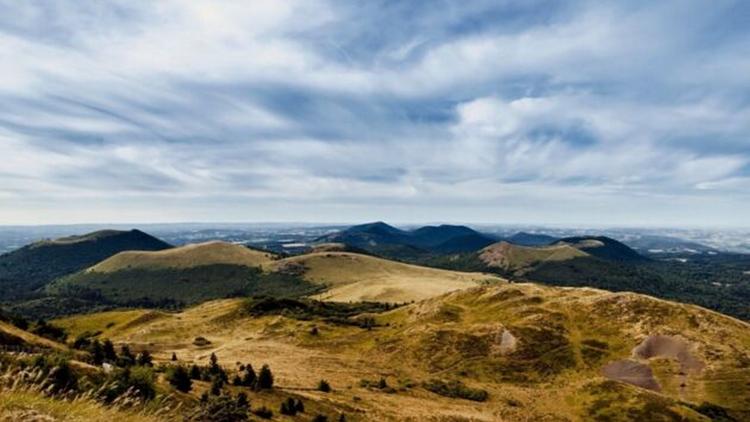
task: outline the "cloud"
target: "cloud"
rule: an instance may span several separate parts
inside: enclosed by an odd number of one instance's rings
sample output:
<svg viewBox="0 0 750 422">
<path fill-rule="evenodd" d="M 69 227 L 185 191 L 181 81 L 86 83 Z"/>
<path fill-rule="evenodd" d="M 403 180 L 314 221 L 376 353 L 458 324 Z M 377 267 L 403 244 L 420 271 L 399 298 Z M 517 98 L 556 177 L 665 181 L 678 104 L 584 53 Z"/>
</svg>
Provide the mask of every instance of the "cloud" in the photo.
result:
<svg viewBox="0 0 750 422">
<path fill-rule="evenodd" d="M 0 3 L 0 155 L 0 217 L 9 222 L 115 221 L 175 219 L 354 221 L 368 219 L 508 222 L 601 221 L 604 216 L 618 216 L 617 224 L 706 224 L 717 221 L 745 224 L 741 216 L 750 209 L 747 185 L 750 151 L 750 37 L 744 26 L 750 7 L 740 1 L 603 4 L 599 2 L 474 2 L 460 7 L 451 2 L 349 2 L 292 0 L 249 5 L 226 1 L 102 2 L 90 7 L 52 1 Z M 67 200 L 65 211 L 57 217 L 45 209 L 59 207 Z"/>
</svg>

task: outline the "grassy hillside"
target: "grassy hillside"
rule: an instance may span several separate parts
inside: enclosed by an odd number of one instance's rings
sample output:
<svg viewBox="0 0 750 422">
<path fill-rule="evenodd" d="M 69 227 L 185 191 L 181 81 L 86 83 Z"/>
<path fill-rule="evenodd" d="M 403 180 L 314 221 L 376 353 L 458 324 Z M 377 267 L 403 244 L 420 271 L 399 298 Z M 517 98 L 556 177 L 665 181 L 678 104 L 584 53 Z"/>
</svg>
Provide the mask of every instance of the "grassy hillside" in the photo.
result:
<svg viewBox="0 0 750 422">
<path fill-rule="evenodd" d="M 273 369 L 279 389 L 294 389 L 310 400 L 323 400 L 346 412 L 350 420 L 422 420 L 426 418 L 485 421 L 508 420 L 623 420 L 708 421 L 710 415 L 724 414 L 736 420 L 750 419 L 750 397 L 740 394 L 750 382 L 750 325 L 704 309 L 630 293 L 611 293 L 599 290 L 545 287 L 531 284 L 497 284 L 454 292 L 384 313 L 366 314 L 376 322 L 372 330 L 326 322 L 322 319 L 301 320 L 281 313 L 255 317 L 242 312 L 244 300 L 235 299 L 210 302 L 183 312 L 132 325 L 114 334 L 115 340 L 152 347 L 157 358 L 166 360 L 174 351 L 181 361 L 205 363 L 212 352 L 225 362 L 269 363 Z M 311 389 L 323 378 L 334 388 L 329 394 Z M 210 340 L 208 345 L 193 345 L 198 335 Z M 93 315 L 77 317 L 78 324 L 99 318 Z M 650 388 L 634 386 L 645 377 Z"/>
<path fill-rule="evenodd" d="M 122 252 L 107 259 L 86 270 L 87 273 L 110 273 L 126 270 L 140 270 L 185 269 L 213 265 L 224 265 L 254 267 L 260 267 L 269 263 L 273 260 L 274 256 L 267 252 L 263 252 L 238 245 L 217 241 L 203 243 L 192 244 L 176 248 L 156 252 L 128 251 Z"/>
<path fill-rule="evenodd" d="M 504 281 L 496 276 L 479 273 L 465 273 L 442 270 L 401 263 L 365 255 L 342 252 L 323 252 L 297 256 L 278 261 L 274 265 L 275 270 L 299 272 L 306 281 L 326 288 L 325 292 L 318 294 L 317 298 L 334 301 L 360 301 L 405 302 L 436 296 L 450 291 L 468 288 L 483 283 L 495 283 Z"/>
<path fill-rule="evenodd" d="M 551 246 L 537 247 L 531 247 L 516 245 L 504 241 L 489 246 L 478 252 L 478 257 L 487 267 L 518 275 L 522 274 L 549 262 L 554 262 L 565 261 L 581 257 L 588 257 L 588 254 L 572 246 L 565 244 Z"/>
<path fill-rule="evenodd" d="M 31 333 L 4 321 L 0 321 L 0 348 L 13 348 L 27 349 L 25 348 L 40 349 L 65 350 L 64 346 L 58 343 Z"/>
<path fill-rule="evenodd" d="M 122 251 L 131 250 L 141 250 L 150 251 L 166 249 L 172 247 L 164 242 L 138 230 L 125 231 L 105 230 L 81 236 L 74 236 L 37 242 L 6 254 L 0 255 L 0 301 L 18 300 L 32 296 L 34 292 L 59 277 L 79 271 Z"/>
<path fill-rule="evenodd" d="M 252 250 L 243 246 L 219 242 L 210 242 L 155 252 L 123 252 L 81 272 L 59 279 L 47 287 L 47 292 L 55 296 L 87 299 L 100 304 L 159 307 L 177 307 L 217 298 L 258 294 L 280 295 L 293 297 L 317 292 L 320 288 L 294 275 L 264 272 L 263 267 L 273 262 L 274 256 L 268 253 Z"/>
</svg>

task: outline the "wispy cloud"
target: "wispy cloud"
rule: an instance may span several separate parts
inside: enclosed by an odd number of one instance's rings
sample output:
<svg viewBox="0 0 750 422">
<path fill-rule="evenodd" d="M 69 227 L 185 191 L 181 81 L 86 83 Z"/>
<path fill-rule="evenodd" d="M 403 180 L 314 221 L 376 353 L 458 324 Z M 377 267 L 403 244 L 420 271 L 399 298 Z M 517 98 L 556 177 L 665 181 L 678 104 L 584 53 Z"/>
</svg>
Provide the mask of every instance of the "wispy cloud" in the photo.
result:
<svg viewBox="0 0 750 422">
<path fill-rule="evenodd" d="M 750 207 L 747 184 L 750 166 L 750 7 L 743 1 L 632 2 L 617 4 L 585 1 L 473 2 L 350 2 L 307 0 L 247 4 L 225 1 L 99 2 L 92 6 L 56 1 L 0 2 L 0 220 L 7 223 L 158 220 L 267 220 L 351 221 L 380 218 L 402 221 L 426 220 L 640 224 L 743 224 Z"/>
</svg>

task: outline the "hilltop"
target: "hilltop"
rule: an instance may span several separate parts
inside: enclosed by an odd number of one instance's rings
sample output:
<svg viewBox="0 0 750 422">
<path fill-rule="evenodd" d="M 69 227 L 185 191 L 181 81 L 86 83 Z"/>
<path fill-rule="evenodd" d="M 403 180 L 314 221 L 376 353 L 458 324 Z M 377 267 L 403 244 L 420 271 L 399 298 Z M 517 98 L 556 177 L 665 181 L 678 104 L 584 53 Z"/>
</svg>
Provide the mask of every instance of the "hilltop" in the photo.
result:
<svg viewBox="0 0 750 422">
<path fill-rule="evenodd" d="M 456 272 L 416 266 L 351 252 L 338 252 L 351 248 L 340 244 L 326 244 L 319 247 L 322 251 L 286 258 L 240 245 L 221 242 L 208 242 L 154 252 L 132 251 L 122 252 L 86 269 L 55 281 L 46 290 L 51 295 L 68 298 L 92 298 L 100 303 L 139 306 L 177 307 L 216 298 L 265 294 L 275 296 L 296 297 L 315 294 L 326 300 L 337 301 L 363 300 L 385 302 L 401 302 L 419 300 L 457 289 L 473 287 L 480 283 L 503 282 L 500 277 L 484 274 Z"/>
<path fill-rule="evenodd" d="M 93 297 L 101 302 L 125 305 L 137 305 L 158 306 L 192 304 L 206 300 L 232 296 L 255 294 L 282 294 L 293 296 L 311 293 L 317 290 L 315 286 L 291 275 L 264 272 L 263 268 L 278 257 L 270 253 L 251 249 L 242 245 L 213 241 L 154 252 L 128 251 L 117 254 L 91 267 L 56 281 L 47 287 L 47 292 L 53 295 L 73 297 Z"/>
<path fill-rule="evenodd" d="M 414 261 L 433 255 L 471 251 L 479 249 L 496 241 L 492 238 L 465 226 L 453 225 L 425 226 L 409 231 L 399 229 L 382 222 L 374 222 L 350 227 L 340 232 L 330 234 L 318 239 L 318 242 L 328 243 L 332 242 L 341 243 L 367 251 L 385 257 L 401 260 Z"/>
<path fill-rule="evenodd" d="M 150 347 L 158 360 L 167 361 L 174 352 L 182 362 L 204 364 L 213 352 L 224 362 L 268 363 L 273 368 L 278 388 L 297 390 L 309 402 L 324 402 L 347 414 L 348 420 L 420 420 L 425 418 L 486 421 L 507 420 L 632 420 L 707 421 L 712 414 L 743 421 L 750 417 L 750 397 L 740 394 L 750 381 L 750 325 L 695 306 L 674 303 L 632 293 L 612 293 L 596 289 L 547 287 L 531 284 L 496 284 L 452 292 L 386 312 L 361 315 L 373 320 L 370 330 L 310 316 L 301 319 L 292 312 L 246 313 L 248 302 L 238 298 L 206 303 L 178 314 L 164 314 L 157 317 L 82 315 L 55 322 L 64 326 L 106 330 L 118 342 Z M 323 379 L 330 381 L 333 392 L 303 390 Z M 193 345 L 195 337 L 205 337 L 210 344 Z"/>
<path fill-rule="evenodd" d="M 124 231 L 104 230 L 83 235 L 36 242 L 0 256 L 0 301 L 16 300 L 31 296 L 33 292 L 43 287 L 56 278 L 79 271 L 120 252 L 128 250 L 156 251 L 170 248 L 170 245 L 139 230 Z"/>
<path fill-rule="evenodd" d="M 278 271 L 297 271 L 306 281 L 326 288 L 317 297 L 324 300 L 343 301 L 405 302 L 423 299 L 451 291 L 473 287 L 480 283 L 495 283 L 505 281 L 498 277 L 486 274 L 457 272 L 430 268 L 401 263 L 366 255 L 343 252 L 319 252 L 284 259 L 275 263 L 274 268 Z"/>
</svg>

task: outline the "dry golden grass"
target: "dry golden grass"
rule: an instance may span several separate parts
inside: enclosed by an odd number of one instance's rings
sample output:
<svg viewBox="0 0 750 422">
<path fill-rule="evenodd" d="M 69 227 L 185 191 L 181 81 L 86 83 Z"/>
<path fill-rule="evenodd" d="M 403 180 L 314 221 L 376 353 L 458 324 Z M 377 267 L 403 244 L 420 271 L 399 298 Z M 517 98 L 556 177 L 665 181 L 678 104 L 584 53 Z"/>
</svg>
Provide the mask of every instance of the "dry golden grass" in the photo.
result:
<svg viewBox="0 0 750 422">
<path fill-rule="evenodd" d="M 66 350 L 65 346 L 61 344 L 33 334 L 27 331 L 19 329 L 11 324 L 1 321 L 0 322 L 0 337 L 5 334 L 15 338 L 21 339 L 25 345 L 60 350 Z"/>
<path fill-rule="evenodd" d="M 86 270 L 86 271 L 107 273 L 122 270 L 131 270 L 138 269 L 149 270 L 179 268 L 188 268 L 200 266 L 221 264 L 260 267 L 270 263 L 273 258 L 272 254 L 249 249 L 243 246 L 224 242 L 214 241 L 204 243 L 192 244 L 176 248 L 159 251 L 128 251 L 119 253 Z"/>
<path fill-rule="evenodd" d="M 543 247 L 529 247 L 517 245 L 506 242 L 500 242 L 484 248 L 479 254 L 479 259 L 489 266 L 503 269 L 509 271 L 522 271 L 544 262 L 559 261 L 564 261 L 576 258 L 589 256 L 588 254 L 572 246 L 565 244 L 559 244 Z"/>
<path fill-rule="evenodd" d="M 319 252 L 289 258 L 273 263 L 276 268 L 294 263 L 306 268 L 304 277 L 308 282 L 324 285 L 329 289 L 315 297 L 321 300 L 345 302 L 355 301 L 404 302 L 422 300 L 452 291 L 474 287 L 481 283 L 496 283 L 505 281 L 497 276 L 480 273 L 470 273 L 450 271 L 411 265 L 360 254 L 343 252 Z"/>
<path fill-rule="evenodd" d="M 168 314 L 157 311 L 138 309 L 131 309 L 127 310 L 122 310 L 108 311 L 90 314 L 78 315 L 62 318 L 51 321 L 52 324 L 59 326 L 65 329 L 70 338 L 75 338 L 84 333 L 95 333 L 99 332 L 101 337 L 108 338 L 124 332 L 129 329 L 160 318 L 168 317 Z"/>
<path fill-rule="evenodd" d="M 318 321 L 301 321 L 279 316 L 252 318 L 240 313 L 241 299 L 218 300 L 139 325 L 115 334 L 115 340 L 151 349 L 158 360 L 167 361 L 174 351 L 181 362 L 206 363 L 211 353 L 216 353 L 223 365 L 232 370 L 237 362 L 271 366 L 281 391 L 295 391 L 309 400 L 346 410 L 348 420 L 468 420 L 484 421 L 591 420 L 594 411 L 614 417 L 648 409 L 665 413 L 664 420 L 703 420 L 683 403 L 711 402 L 726 407 L 741 417 L 750 417 L 750 398 L 737 393 L 750 383 L 750 325 L 695 306 L 679 304 L 630 293 L 614 293 L 593 289 L 544 287 L 535 284 L 500 284 L 456 291 L 375 316 L 378 326 L 372 331 Z M 659 393 L 608 382 L 601 374 L 601 367 L 612 361 L 633 357 L 633 349 L 650 335 L 679 336 L 690 345 L 691 354 L 707 365 L 703 371 L 682 375 L 663 358 L 643 359 L 664 389 Z M 482 403 L 439 396 L 421 388 L 420 383 L 432 378 L 461 380 L 468 385 L 489 391 L 489 401 Z M 389 392 L 360 386 L 360 379 L 376 381 L 383 377 L 395 391 Z M 321 378 L 329 381 L 335 390 L 331 394 L 311 390 Z M 518 342 L 511 352 L 501 346 L 507 330 Z M 212 343 L 202 347 L 193 345 L 194 337 L 204 336 Z M 310 333 L 313 326 L 317 327 L 318 335 Z"/>
</svg>

